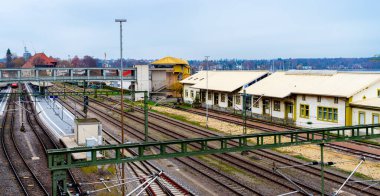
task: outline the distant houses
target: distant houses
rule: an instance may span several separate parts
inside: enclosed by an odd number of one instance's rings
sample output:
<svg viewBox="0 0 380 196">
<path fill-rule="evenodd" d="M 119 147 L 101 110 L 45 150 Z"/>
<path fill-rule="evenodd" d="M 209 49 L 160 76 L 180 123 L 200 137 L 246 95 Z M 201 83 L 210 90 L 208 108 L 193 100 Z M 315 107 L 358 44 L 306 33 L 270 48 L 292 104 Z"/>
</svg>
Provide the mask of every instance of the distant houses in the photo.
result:
<svg viewBox="0 0 380 196">
<path fill-rule="evenodd" d="M 246 107 L 248 114 L 253 117 L 275 122 L 289 124 L 293 124 L 301 127 L 316 128 L 365 124 L 379 123 L 380 107 L 380 74 L 372 72 L 365 73 L 357 72 L 344 72 L 320 70 L 293 70 L 285 72 L 277 72 L 270 74 L 264 71 L 259 72 L 243 71 L 209 71 L 209 84 L 205 80 L 205 71 L 193 75 L 186 79 L 181 81 L 184 85 L 184 98 L 185 102 L 192 103 L 197 94 L 199 94 L 204 107 L 206 103 L 212 108 L 223 111 L 242 110 L 242 94 L 246 91 Z M 206 102 L 204 98 L 204 92 L 209 88 Z"/>
<path fill-rule="evenodd" d="M 43 53 L 36 53 L 36 54 L 30 57 L 25 63 L 22 67 L 22 68 L 27 69 L 27 68 L 50 67 L 56 67 L 57 63 L 58 62 L 54 59 L 47 56 Z M 22 72 L 22 76 L 27 77 L 33 76 L 34 72 L 31 70 L 23 70 Z M 39 74 L 52 74 L 50 73 L 42 73 L 42 72 Z"/>
</svg>

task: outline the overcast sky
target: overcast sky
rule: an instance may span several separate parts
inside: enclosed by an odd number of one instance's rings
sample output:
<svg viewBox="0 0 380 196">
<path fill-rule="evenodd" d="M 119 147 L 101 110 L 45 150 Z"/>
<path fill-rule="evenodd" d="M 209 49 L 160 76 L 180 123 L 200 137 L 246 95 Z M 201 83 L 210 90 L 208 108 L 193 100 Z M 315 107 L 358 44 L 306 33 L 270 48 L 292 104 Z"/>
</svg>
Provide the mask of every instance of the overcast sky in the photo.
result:
<svg viewBox="0 0 380 196">
<path fill-rule="evenodd" d="M 212 59 L 227 58 L 266 59 L 272 58 L 369 57 L 380 53 L 380 0 L 239 0 L 95 0 L 10 0 L 0 2 L 0 56 L 4 56 L 7 48 L 22 56 L 24 43 L 31 52 L 42 52 L 55 57 L 66 58 L 70 55 L 88 55 L 103 59 L 106 51 L 108 58 L 119 58 L 119 25 L 114 22 L 114 18 L 125 18 L 129 21 L 124 25 L 124 57 L 139 59 L 155 59 L 168 55 L 188 59 L 203 59 L 208 54 Z"/>
</svg>

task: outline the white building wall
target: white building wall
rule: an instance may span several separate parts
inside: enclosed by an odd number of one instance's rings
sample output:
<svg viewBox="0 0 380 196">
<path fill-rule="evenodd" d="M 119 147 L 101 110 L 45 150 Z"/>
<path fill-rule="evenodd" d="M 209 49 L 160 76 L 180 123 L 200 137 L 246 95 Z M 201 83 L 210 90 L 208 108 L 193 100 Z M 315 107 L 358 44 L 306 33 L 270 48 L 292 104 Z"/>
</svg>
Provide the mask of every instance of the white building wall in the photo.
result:
<svg viewBox="0 0 380 196">
<path fill-rule="evenodd" d="M 227 108 L 228 106 L 228 93 L 224 92 L 220 92 L 219 95 L 219 107 Z M 222 102 L 222 95 L 223 93 L 225 97 L 224 102 Z"/>
<path fill-rule="evenodd" d="M 135 65 L 136 71 L 137 73 L 136 77 L 137 79 L 135 83 L 135 90 L 138 91 L 147 91 L 148 93 L 148 98 L 149 96 L 151 87 L 150 89 L 149 69 L 149 65 Z M 135 101 L 144 99 L 144 93 L 136 93 L 135 96 Z"/>
<path fill-rule="evenodd" d="M 183 96 L 182 94 L 185 103 L 189 103 L 190 104 L 194 102 L 195 100 L 196 92 L 199 92 L 199 89 L 195 89 L 191 88 L 192 84 L 183 84 Z M 194 93 L 194 97 L 191 97 L 191 91 L 195 92 Z M 187 97 L 186 95 L 186 90 L 188 93 Z"/>
<path fill-rule="evenodd" d="M 253 107 L 253 106 L 256 101 L 257 100 L 252 99 L 254 98 L 252 96 L 251 103 L 252 107 L 251 109 L 252 113 L 256 114 L 260 114 L 260 116 L 263 112 L 262 113 L 263 109 L 263 104 L 262 99 L 263 97 L 260 98 L 258 102 L 258 107 Z"/>
<path fill-rule="evenodd" d="M 374 110 L 358 108 L 352 108 L 352 125 L 359 125 L 359 112 L 364 112 L 365 114 L 365 124 L 372 124 L 373 122 L 373 115 L 375 114 L 380 116 L 380 111 L 378 110 Z"/>
<path fill-rule="evenodd" d="M 252 106 L 252 111 L 254 114 L 258 114 L 262 115 L 263 113 L 263 100 L 265 99 L 269 99 L 271 100 L 270 104 L 272 104 L 268 107 L 270 107 L 269 114 L 270 114 L 274 117 L 284 119 L 285 117 L 285 113 L 286 107 L 285 103 L 288 102 L 292 103 L 293 101 L 294 100 L 286 99 L 279 99 L 275 98 L 261 97 L 258 102 L 258 107 L 253 107 L 255 100 L 252 98 L 251 102 Z M 280 101 L 280 111 L 275 111 L 274 108 L 274 102 L 276 101 Z M 291 115 L 287 118 L 293 118 L 293 115 Z"/>
<path fill-rule="evenodd" d="M 273 117 L 281 118 L 285 118 L 284 114 L 285 112 L 285 104 L 283 100 L 277 99 L 272 99 L 270 105 L 271 103 L 271 108 L 272 112 L 271 112 Z M 280 101 L 280 111 L 275 111 L 274 108 L 274 101 Z"/>
<path fill-rule="evenodd" d="M 352 100 L 353 102 L 363 100 L 363 97 L 366 97 L 366 99 L 370 98 L 374 98 L 377 97 L 377 90 L 380 89 L 380 81 L 376 83 L 375 83 L 367 88 L 358 93 L 352 97 Z"/>
<path fill-rule="evenodd" d="M 233 97 L 233 107 L 238 110 L 242 110 L 242 96 L 238 94 L 234 94 Z M 236 99 L 240 99 L 240 104 L 238 104 L 236 103 Z"/>
<path fill-rule="evenodd" d="M 209 91 L 208 91 L 208 93 L 206 91 L 206 104 L 210 106 L 214 104 L 213 102 L 214 98 L 214 93 Z M 212 95 L 211 96 L 211 97 L 210 101 L 208 98 L 208 94 Z"/>
<path fill-rule="evenodd" d="M 344 98 L 339 98 L 338 104 L 334 103 L 334 97 L 329 97 L 321 96 L 321 102 L 317 102 L 317 96 L 313 96 L 307 95 L 305 97 L 305 101 L 302 100 L 302 95 L 297 95 L 296 102 L 297 106 L 296 107 L 296 114 L 297 116 L 296 125 L 301 127 L 312 128 L 320 128 L 340 126 L 345 126 L 345 107 L 346 99 Z M 332 122 L 322 121 L 317 119 L 317 110 L 318 106 L 336 108 L 338 109 L 338 122 Z M 300 105 L 303 104 L 309 105 L 309 118 L 302 118 L 300 115 Z"/>
</svg>

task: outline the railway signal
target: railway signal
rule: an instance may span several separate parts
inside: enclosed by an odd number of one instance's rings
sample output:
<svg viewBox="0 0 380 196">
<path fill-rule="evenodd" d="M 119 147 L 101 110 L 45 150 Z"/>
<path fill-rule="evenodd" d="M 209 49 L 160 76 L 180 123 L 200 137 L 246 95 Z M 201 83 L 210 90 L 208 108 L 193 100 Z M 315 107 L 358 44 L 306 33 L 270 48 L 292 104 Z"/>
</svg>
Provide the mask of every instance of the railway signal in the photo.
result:
<svg viewBox="0 0 380 196">
<path fill-rule="evenodd" d="M 84 96 L 84 102 L 83 100 L 84 105 L 83 108 L 83 112 L 84 112 L 86 116 L 85 116 L 87 119 L 87 115 L 88 107 L 89 103 L 88 96 Z"/>
</svg>

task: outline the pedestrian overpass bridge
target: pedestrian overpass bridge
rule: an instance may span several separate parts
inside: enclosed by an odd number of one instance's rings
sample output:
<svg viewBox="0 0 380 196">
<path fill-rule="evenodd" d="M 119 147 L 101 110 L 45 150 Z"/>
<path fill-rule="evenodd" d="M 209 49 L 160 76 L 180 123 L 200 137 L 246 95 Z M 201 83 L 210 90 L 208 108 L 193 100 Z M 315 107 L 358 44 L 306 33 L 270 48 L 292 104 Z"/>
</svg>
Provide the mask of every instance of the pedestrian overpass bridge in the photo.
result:
<svg viewBox="0 0 380 196">
<path fill-rule="evenodd" d="M 136 68 L 123 68 L 123 75 L 120 68 L 8 68 L 4 69 L 0 69 L 0 82 L 5 82 L 9 83 L 16 82 L 22 82 L 45 81 L 81 81 L 85 80 L 90 81 L 116 81 L 122 79 L 128 81 L 135 81 L 137 75 Z"/>
</svg>

